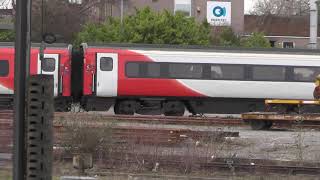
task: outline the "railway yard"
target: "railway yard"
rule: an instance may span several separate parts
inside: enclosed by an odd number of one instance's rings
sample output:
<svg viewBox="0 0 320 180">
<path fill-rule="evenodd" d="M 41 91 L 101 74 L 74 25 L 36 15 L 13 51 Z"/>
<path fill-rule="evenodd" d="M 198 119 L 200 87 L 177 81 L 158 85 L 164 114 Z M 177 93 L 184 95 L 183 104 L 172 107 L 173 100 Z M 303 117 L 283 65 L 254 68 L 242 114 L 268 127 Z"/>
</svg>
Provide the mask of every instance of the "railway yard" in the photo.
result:
<svg viewBox="0 0 320 180">
<path fill-rule="evenodd" d="M 320 66 L 317 36 L 320 0 L 306 2 L 258 0 L 252 1 L 249 9 L 244 8 L 249 5 L 248 0 L 208 1 L 185 0 L 165 1 L 83 1 L 39 2 L 31 3 L 27 0 L 14 2 L 6 8 L 2 2 L 4 18 L 11 18 L 16 28 L 3 27 L 0 53 L 0 180 L 114 180 L 216 180 L 220 179 L 247 180 L 320 180 Z M 50 20 L 51 15 L 56 21 Z"/>
<path fill-rule="evenodd" d="M 214 174 L 233 176 L 252 174 L 258 175 L 274 173 L 282 175 L 287 175 L 312 179 L 320 174 L 320 140 L 319 124 L 316 122 L 304 124 L 298 121 L 290 125 L 286 123 L 275 123 L 271 129 L 259 131 L 254 130 L 240 118 L 228 116 L 220 117 L 212 115 L 195 117 L 135 116 L 111 115 L 107 113 L 55 113 L 54 124 L 54 155 L 56 162 L 54 166 L 55 173 L 61 175 L 72 171 L 73 167 L 62 167 L 58 163 L 63 163 L 67 166 L 73 156 L 67 151 L 73 148 L 94 146 L 94 169 L 87 170 L 87 174 L 94 174 L 102 177 L 117 172 L 136 173 L 135 177 L 140 177 L 139 173 L 152 173 L 153 179 L 168 173 L 200 176 L 199 172 L 210 177 Z M 12 111 L 0 111 L 0 169 L 10 169 L 12 141 L 12 123 L 13 115 Z M 169 176 L 163 179 L 175 179 L 179 177 Z M 103 143 L 96 141 L 100 138 L 105 138 Z M 107 148 L 107 153 L 101 149 Z"/>
<path fill-rule="evenodd" d="M 89 161 L 88 169 L 84 172 L 102 176 L 110 172 L 166 174 L 181 175 L 210 175 L 220 172 L 236 178 L 240 173 L 265 175 L 272 173 L 300 176 L 304 178 L 308 175 L 318 177 L 319 173 L 320 126 L 320 76 L 319 51 L 285 50 L 278 52 L 272 50 L 231 49 L 187 47 L 124 45 L 98 45 L 82 42 L 79 49 L 69 44 L 51 44 L 42 52 L 42 46 L 35 44 L 31 47 L 30 58 L 30 77 L 41 78 L 29 83 L 28 99 L 14 102 L 15 88 L 13 79 L 17 78 L 14 72 L 15 52 L 13 44 L 3 44 L 0 48 L 9 59 L 1 60 L 0 85 L 0 108 L 8 109 L 17 108 L 25 109 L 24 102 L 28 103 L 26 112 L 17 111 L 16 117 L 26 117 L 26 122 L 13 124 L 13 111 L 0 111 L 0 169 L 11 169 L 13 138 L 13 127 L 19 128 L 15 154 L 18 161 L 26 160 L 26 167 L 33 178 L 37 173 L 50 174 L 51 167 L 42 167 L 51 164 L 43 161 L 51 161 L 52 139 L 53 134 L 54 174 L 57 176 L 69 174 L 75 169 L 70 164 L 84 170 L 84 163 Z M 51 81 L 43 80 L 46 75 L 51 75 Z M 222 115 L 217 116 L 213 114 L 238 114 L 238 116 Z M 94 164 L 91 168 L 91 156 Z M 53 133 L 51 122 L 53 116 Z M 84 110 L 79 113 L 75 109 Z"/>
</svg>

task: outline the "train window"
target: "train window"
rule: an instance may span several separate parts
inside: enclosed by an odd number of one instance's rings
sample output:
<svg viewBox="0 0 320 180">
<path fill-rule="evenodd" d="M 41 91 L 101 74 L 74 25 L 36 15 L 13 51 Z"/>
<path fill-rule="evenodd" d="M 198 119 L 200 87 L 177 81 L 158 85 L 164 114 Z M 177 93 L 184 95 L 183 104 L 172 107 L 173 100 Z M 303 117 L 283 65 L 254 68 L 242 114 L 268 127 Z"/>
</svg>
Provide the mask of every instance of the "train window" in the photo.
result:
<svg viewBox="0 0 320 180">
<path fill-rule="evenodd" d="M 139 63 L 127 63 L 126 66 L 126 71 L 125 69 L 126 73 L 127 78 L 128 77 L 132 77 L 134 78 L 139 77 L 139 73 L 140 69 Z"/>
<path fill-rule="evenodd" d="M 160 64 L 158 63 L 147 63 L 147 77 L 160 77 Z"/>
<path fill-rule="evenodd" d="M 271 81 L 284 81 L 285 79 L 285 67 L 277 66 L 253 66 L 253 80 Z"/>
<path fill-rule="evenodd" d="M 222 79 L 222 71 L 220 65 L 212 65 L 211 68 L 211 78 L 214 79 Z"/>
<path fill-rule="evenodd" d="M 41 61 L 41 65 L 42 71 L 49 72 L 54 72 L 55 70 L 55 59 L 53 58 L 45 58 Z"/>
<path fill-rule="evenodd" d="M 198 79 L 202 77 L 202 73 L 203 69 L 201 64 L 184 64 L 172 63 L 174 64 L 169 64 L 169 77 L 172 78 L 192 79 Z"/>
<path fill-rule="evenodd" d="M 243 80 L 244 78 L 244 66 L 240 65 L 211 65 L 211 79 L 215 79 L 232 80 Z"/>
<path fill-rule="evenodd" d="M 9 72 L 9 64 L 8 60 L 0 60 L 0 77 L 4 77 L 8 76 Z"/>
<path fill-rule="evenodd" d="M 293 71 L 294 72 L 294 76 L 293 76 L 295 81 L 299 81 L 312 82 L 314 81 L 316 76 L 320 74 L 320 68 L 303 67 L 295 67 Z"/>
<path fill-rule="evenodd" d="M 101 57 L 100 60 L 100 67 L 101 71 L 112 71 L 113 69 L 113 59 L 110 57 Z"/>
</svg>

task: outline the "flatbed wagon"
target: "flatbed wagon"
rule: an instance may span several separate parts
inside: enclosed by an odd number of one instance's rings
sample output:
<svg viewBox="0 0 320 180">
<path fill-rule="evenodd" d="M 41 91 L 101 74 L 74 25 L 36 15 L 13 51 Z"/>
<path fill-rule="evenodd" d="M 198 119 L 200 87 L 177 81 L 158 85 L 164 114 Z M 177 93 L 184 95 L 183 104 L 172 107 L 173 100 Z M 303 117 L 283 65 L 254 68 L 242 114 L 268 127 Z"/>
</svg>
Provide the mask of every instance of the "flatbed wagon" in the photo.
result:
<svg viewBox="0 0 320 180">
<path fill-rule="evenodd" d="M 274 123 L 285 124 L 291 124 L 316 125 L 320 125 L 320 111 L 317 110 L 320 108 L 320 100 L 295 100 L 277 99 L 272 100 L 265 100 L 266 112 L 255 112 L 243 113 L 241 116 L 244 122 L 250 124 L 251 128 L 255 130 L 263 130 L 270 129 Z"/>
</svg>

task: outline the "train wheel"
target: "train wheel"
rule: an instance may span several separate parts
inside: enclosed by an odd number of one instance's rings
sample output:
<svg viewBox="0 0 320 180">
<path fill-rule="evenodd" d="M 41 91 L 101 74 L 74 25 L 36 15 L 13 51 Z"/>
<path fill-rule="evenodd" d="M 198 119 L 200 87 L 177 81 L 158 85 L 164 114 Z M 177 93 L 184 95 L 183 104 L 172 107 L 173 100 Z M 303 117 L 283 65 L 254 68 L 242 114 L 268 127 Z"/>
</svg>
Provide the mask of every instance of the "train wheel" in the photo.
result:
<svg viewBox="0 0 320 180">
<path fill-rule="evenodd" d="M 55 99 L 55 111 L 58 112 L 69 112 L 71 108 L 71 103 L 70 103 L 65 100 L 61 100 L 57 99 L 56 101 Z"/>
<path fill-rule="evenodd" d="M 114 110 L 115 114 L 124 115 L 134 115 L 135 111 L 135 106 L 136 102 L 134 101 L 122 100 L 124 101 L 117 101 L 115 105 Z"/>
<path fill-rule="evenodd" d="M 165 116 L 183 116 L 185 112 L 185 107 L 183 103 L 179 101 L 169 101 L 164 103 L 163 104 L 163 111 Z"/>
<path fill-rule="evenodd" d="M 251 120 L 250 123 L 251 128 L 254 130 L 264 130 L 269 129 L 272 125 L 272 121 L 271 123 L 266 121 L 256 120 Z"/>
</svg>

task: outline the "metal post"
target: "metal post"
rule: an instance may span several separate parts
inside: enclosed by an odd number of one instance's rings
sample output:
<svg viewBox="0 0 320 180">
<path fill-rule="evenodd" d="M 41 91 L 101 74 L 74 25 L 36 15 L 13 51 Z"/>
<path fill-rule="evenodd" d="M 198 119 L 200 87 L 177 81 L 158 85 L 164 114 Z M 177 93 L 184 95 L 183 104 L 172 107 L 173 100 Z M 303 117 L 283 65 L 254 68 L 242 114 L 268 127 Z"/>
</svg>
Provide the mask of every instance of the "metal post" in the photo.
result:
<svg viewBox="0 0 320 180">
<path fill-rule="evenodd" d="M 44 26 L 43 28 L 44 24 L 44 0 L 41 0 L 41 36 L 43 36 L 44 32 Z"/>
<path fill-rule="evenodd" d="M 121 26 L 123 23 L 123 18 L 124 8 L 124 4 L 123 0 L 121 0 Z"/>
<path fill-rule="evenodd" d="M 317 49 L 317 40 L 318 34 L 317 30 L 318 24 L 318 15 L 317 0 L 310 0 L 310 41 L 309 45 L 311 49 Z"/>
<path fill-rule="evenodd" d="M 14 67 L 15 69 L 14 74 L 15 78 L 14 83 L 14 139 L 14 156 L 13 172 L 12 170 L 14 180 L 21 180 L 25 179 L 26 168 L 25 145 L 25 102 L 26 98 L 25 94 L 26 92 L 27 72 L 29 72 L 28 68 L 29 68 L 28 64 L 29 59 L 28 55 L 30 52 L 30 12 L 31 0 L 16 0 L 16 16 L 15 29 L 16 33 L 15 42 L 15 63 Z"/>
</svg>

